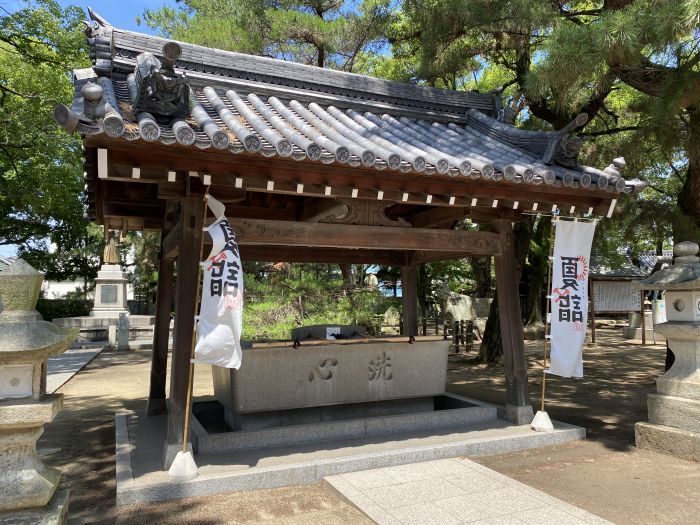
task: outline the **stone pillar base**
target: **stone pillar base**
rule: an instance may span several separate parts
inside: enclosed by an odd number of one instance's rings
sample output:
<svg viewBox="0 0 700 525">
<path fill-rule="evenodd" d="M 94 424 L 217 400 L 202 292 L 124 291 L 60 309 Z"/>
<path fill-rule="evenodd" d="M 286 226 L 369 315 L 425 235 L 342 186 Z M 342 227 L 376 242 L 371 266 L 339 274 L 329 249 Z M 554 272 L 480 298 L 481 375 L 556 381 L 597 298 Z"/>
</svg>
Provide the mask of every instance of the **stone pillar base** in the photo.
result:
<svg viewBox="0 0 700 525">
<path fill-rule="evenodd" d="M 656 452 L 674 456 L 683 459 L 691 461 L 700 461 L 700 433 L 688 431 L 672 427 L 644 422 L 635 423 L 635 444 L 637 448 Z"/>
<path fill-rule="evenodd" d="M 46 506 L 21 510 L 16 510 L 0 513 L 0 525 L 17 525 L 22 524 L 45 525 L 62 525 L 67 522 L 69 502 L 69 489 L 65 488 L 61 485 Z"/>
<path fill-rule="evenodd" d="M 152 416 L 163 415 L 168 413 L 168 409 L 166 399 L 153 399 L 149 398 L 147 401 L 147 405 L 146 412 L 147 416 Z"/>
<path fill-rule="evenodd" d="M 687 430 L 691 432 L 700 433 L 700 401 L 683 397 L 660 394 L 648 394 L 648 403 L 649 422 L 660 425 Z"/>
<path fill-rule="evenodd" d="M 507 404 L 505 410 L 504 419 L 517 425 L 529 425 L 535 416 L 531 405 L 519 406 Z"/>
</svg>

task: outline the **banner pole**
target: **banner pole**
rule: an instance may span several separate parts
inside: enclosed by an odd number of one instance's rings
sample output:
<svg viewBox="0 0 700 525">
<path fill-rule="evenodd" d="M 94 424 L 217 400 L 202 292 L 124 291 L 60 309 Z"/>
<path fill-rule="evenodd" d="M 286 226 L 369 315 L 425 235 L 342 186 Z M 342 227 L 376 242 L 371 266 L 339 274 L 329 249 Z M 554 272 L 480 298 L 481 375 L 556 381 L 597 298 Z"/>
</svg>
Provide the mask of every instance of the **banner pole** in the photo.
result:
<svg viewBox="0 0 700 525">
<path fill-rule="evenodd" d="M 548 268 L 546 313 L 545 320 L 545 334 L 544 345 L 543 368 L 541 400 L 541 411 L 545 412 L 545 396 L 546 380 L 547 358 L 548 343 L 550 334 L 548 334 L 551 325 L 550 321 L 551 309 L 551 299 L 553 256 L 555 233 L 555 225 L 557 218 L 553 216 L 551 222 L 549 245 Z"/>
</svg>

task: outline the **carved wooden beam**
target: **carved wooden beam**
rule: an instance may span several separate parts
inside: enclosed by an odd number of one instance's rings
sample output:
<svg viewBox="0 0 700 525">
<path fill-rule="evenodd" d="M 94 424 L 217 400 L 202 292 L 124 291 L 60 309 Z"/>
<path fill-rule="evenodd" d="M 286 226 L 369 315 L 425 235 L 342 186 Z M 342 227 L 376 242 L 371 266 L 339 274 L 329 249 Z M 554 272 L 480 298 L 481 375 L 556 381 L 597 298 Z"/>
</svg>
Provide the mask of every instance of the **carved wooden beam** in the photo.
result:
<svg viewBox="0 0 700 525">
<path fill-rule="evenodd" d="M 335 199 L 325 198 L 317 198 L 319 199 L 308 200 L 304 202 L 300 213 L 302 221 L 309 222 L 319 222 L 320 220 L 330 216 L 335 216 L 340 217 L 344 216 L 348 213 L 349 209 L 347 204 L 340 202 Z"/>
<path fill-rule="evenodd" d="M 450 222 L 464 218 L 469 214 L 469 208 L 463 207 L 439 207 L 420 212 L 405 219 L 415 228 L 430 228 L 448 222 Z"/>
<path fill-rule="evenodd" d="M 254 245 L 273 245 L 336 248 L 371 249 L 409 251 L 418 250 L 448 252 L 459 252 L 470 255 L 494 255 L 500 252 L 499 235 L 489 232 L 475 232 L 370 226 L 312 223 L 298 223 L 282 221 L 239 219 L 233 218 L 230 222 L 236 233 L 238 242 L 241 246 Z"/>
</svg>

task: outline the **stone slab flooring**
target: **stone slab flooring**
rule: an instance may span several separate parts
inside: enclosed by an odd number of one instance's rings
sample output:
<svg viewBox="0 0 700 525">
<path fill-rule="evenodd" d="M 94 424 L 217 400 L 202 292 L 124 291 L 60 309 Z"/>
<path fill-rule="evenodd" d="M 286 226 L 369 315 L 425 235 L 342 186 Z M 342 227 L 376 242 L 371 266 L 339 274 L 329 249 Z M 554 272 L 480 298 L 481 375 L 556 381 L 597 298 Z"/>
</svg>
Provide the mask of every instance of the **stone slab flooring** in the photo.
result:
<svg viewBox="0 0 700 525">
<path fill-rule="evenodd" d="M 47 381 L 46 390 L 49 394 L 54 392 L 69 380 L 102 351 L 102 346 L 97 346 L 76 348 L 72 348 L 61 354 L 49 357 L 47 371 Z"/>
<path fill-rule="evenodd" d="M 576 525 L 612 523 L 525 485 L 465 458 L 453 458 L 363 471 L 327 477 L 323 479 L 347 500 L 379 525 L 454 525 L 470 523 L 482 525 L 518 525 L 525 524 L 540 525 L 559 524 Z"/>
</svg>

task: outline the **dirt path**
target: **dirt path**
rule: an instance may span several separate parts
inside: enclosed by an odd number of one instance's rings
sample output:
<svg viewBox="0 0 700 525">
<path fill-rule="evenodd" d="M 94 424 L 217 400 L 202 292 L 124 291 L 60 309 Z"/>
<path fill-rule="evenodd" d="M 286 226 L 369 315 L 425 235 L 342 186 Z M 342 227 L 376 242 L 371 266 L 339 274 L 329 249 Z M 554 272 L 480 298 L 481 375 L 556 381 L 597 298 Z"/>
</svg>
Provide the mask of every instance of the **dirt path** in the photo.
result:
<svg viewBox="0 0 700 525">
<path fill-rule="evenodd" d="M 666 350 L 665 345 L 648 345 L 622 340 L 619 330 L 598 329 L 598 346 L 584 349 L 584 378 L 580 380 L 547 377 L 546 409 L 552 418 L 587 428 L 588 439 L 560 446 L 515 453 L 475 458 L 479 463 L 618 524 L 697 524 L 700 511 L 700 465 L 647 451 L 634 448 L 634 423 L 647 419 L 646 395 L 655 391 L 655 378 L 663 373 Z M 502 365 L 484 366 L 467 366 L 462 358 L 451 358 L 448 376 L 451 391 L 499 404 L 503 403 L 505 387 Z M 530 392 L 533 404 L 538 410 L 541 395 L 542 343 L 527 342 Z"/>
<path fill-rule="evenodd" d="M 553 418 L 587 427 L 590 439 L 558 447 L 480 458 L 482 464 L 617 523 L 695 523 L 700 509 L 700 466 L 633 448 L 635 422 L 646 419 L 646 395 L 654 390 L 654 378 L 663 371 L 665 347 L 634 344 L 621 340 L 617 331 L 599 330 L 599 346 L 585 351 L 585 379 L 577 380 L 553 378 L 547 382 L 547 410 Z M 46 453 L 47 461 L 61 468 L 71 489 L 71 515 L 84 518 L 86 523 L 179 523 L 354 524 L 369 523 L 365 517 L 321 485 L 229 494 L 115 509 L 114 412 L 121 409 L 143 410 L 148 389 L 150 351 L 126 353 L 103 353 L 59 390 L 65 394 L 65 408 L 48 427 L 38 446 Z M 502 405 L 505 396 L 502 366 L 470 366 L 460 357 L 451 359 L 448 374 L 448 390 Z M 538 405 L 541 375 L 539 344 L 528 343 L 531 398 Z M 194 395 L 211 394 L 211 380 L 207 368 L 197 367 Z"/>
<path fill-rule="evenodd" d="M 620 338 L 620 330 L 608 329 L 597 329 L 597 347 L 588 344 L 584 351 L 584 379 L 570 379 L 548 376 L 546 386 L 546 410 L 552 418 L 587 428 L 589 439 L 602 440 L 623 447 L 634 442 L 634 423 L 647 419 L 646 395 L 655 392 L 655 378 L 663 373 L 666 350 L 664 345 L 651 345 L 643 346 L 638 342 L 631 342 Z M 502 405 L 505 397 L 505 379 L 502 365 L 469 365 L 459 357 L 452 357 L 448 369 L 448 387 L 450 391 Z M 542 342 L 527 341 L 526 345 L 531 399 L 535 410 L 539 409 L 541 396 L 542 366 Z"/>
</svg>

